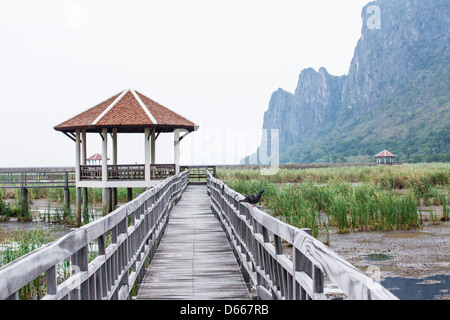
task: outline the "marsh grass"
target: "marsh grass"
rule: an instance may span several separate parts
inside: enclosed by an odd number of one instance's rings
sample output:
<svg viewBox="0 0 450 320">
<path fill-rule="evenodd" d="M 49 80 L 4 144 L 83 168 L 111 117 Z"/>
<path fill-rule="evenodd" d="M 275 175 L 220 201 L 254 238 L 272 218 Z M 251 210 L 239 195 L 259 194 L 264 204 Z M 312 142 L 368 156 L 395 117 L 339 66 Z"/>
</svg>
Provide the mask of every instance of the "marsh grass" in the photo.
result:
<svg viewBox="0 0 450 320">
<path fill-rule="evenodd" d="M 347 233 L 353 231 L 379 231 L 408 230 L 422 227 L 423 221 L 420 209 L 421 204 L 438 204 L 443 206 L 443 219 L 449 219 L 445 193 L 437 191 L 448 187 L 450 172 L 448 164 L 428 164 L 426 165 L 406 165 L 399 167 L 372 167 L 330 168 L 299 170 L 279 170 L 277 174 L 270 176 L 262 176 L 258 170 L 217 170 L 217 176 L 240 194 L 255 194 L 261 189 L 266 190 L 261 201 L 264 207 L 270 209 L 271 214 L 295 226 L 302 228 L 311 228 L 315 237 L 324 231 L 328 240 L 328 227 L 335 227 L 339 233 Z"/>
<path fill-rule="evenodd" d="M 39 224 L 31 230 L 20 230 L 22 229 L 8 231 L 0 230 L 0 267 L 12 262 L 17 259 L 23 256 L 53 240 L 51 231 L 39 229 Z M 45 296 L 47 292 L 46 281 L 46 274 L 45 272 L 23 287 L 18 292 L 18 296 L 19 300 L 36 300 Z M 71 276 L 72 272 L 71 258 L 68 257 L 56 265 L 57 283 L 61 284 Z M 95 259 L 98 255 L 98 241 L 93 241 L 88 244 L 89 251 L 88 258 L 89 263 Z M 112 244 L 112 239 L 111 232 L 105 233 L 105 243 L 106 247 Z M 147 268 L 150 263 L 146 263 Z"/>
<path fill-rule="evenodd" d="M 60 206 L 56 206 L 52 209 L 49 201 L 47 208 L 45 212 L 40 218 L 41 221 L 45 221 L 51 223 L 66 224 L 64 225 L 71 226 L 76 226 L 76 220 L 69 206 L 65 205 Z"/>
<path fill-rule="evenodd" d="M 19 229 L 9 233 L 0 245 L 0 267 L 9 263 L 24 255 L 25 255 L 42 246 L 47 240 L 49 236 L 49 232 L 41 230 L 37 226 L 31 230 L 25 231 Z M 20 301 L 21 300 L 30 300 L 42 297 L 45 293 L 45 275 L 41 275 L 18 291 Z"/>
<path fill-rule="evenodd" d="M 29 188 L 29 201 L 30 205 L 36 199 L 46 199 L 50 201 L 46 212 L 40 216 L 39 220 L 54 223 L 60 223 L 74 227 L 78 226 L 75 216 L 70 207 L 65 204 L 64 193 L 63 188 Z M 22 212 L 23 205 L 21 202 L 20 189 L 0 189 L 0 222 L 7 221 L 12 217 L 17 217 L 17 221 L 21 222 L 32 221 L 33 217 L 32 213 L 28 210 L 27 212 Z M 96 219 L 97 214 L 95 212 L 94 205 L 102 202 L 102 188 L 88 188 L 88 204 L 87 208 L 83 206 L 82 213 L 83 219 L 82 219 L 84 225 Z M 118 202 L 126 203 L 128 200 L 127 188 L 117 188 L 117 194 Z M 136 198 L 138 194 L 142 193 L 146 189 L 140 188 L 133 188 L 133 198 Z M 75 188 L 70 188 L 70 197 L 72 204 L 76 197 L 75 192 Z M 60 205 L 51 210 L 50 207 L 50 202 L 60 203 Z M 14 199 L 14 204 L 12 205 L 3 201 L 7 199 Z"/>
<path fill-rule="evenodd" d="M 0 244 L 2 249 L 1 254 L 0 266 L 8 263 L 15 260 L 19 257 L 28 253 L 42 246 L 45 241 L 49 236 L 49 232 L 41 230 L 37 226 L 31 230 L 26 231 L 22 230 L 14 230 L 4 239 L 2 244 Z"/>
<path fill-rule="evenodd" d="M 47 199 L 52 202 L 64 203 L 64 188 L 30 188 L 29 195 L 30 200 L 39 199 Z M 3 200 L 10 199 L 14 199 L 20 202 L 20 189 L 0 189 L 0 199 Z M 88 200 L 90 204 L 98 203 L 102 202 L 102 188 L 88 188 Z M 118 202 L 127 202 L 127 188 L 118 188 L 117 191 Z M 146 190 L 143 188 L 133 188 L 133 199 L 139 194 Z M 76 192 L 75 188 L 70 188 L 70 198 L 72 202 L 76 197 Z"/>
<path fill-rule="evenodd" d="M 274 203 L 273 212 L 280 216 L 287 215 L 292 222 L 300 222 L 292 225 L 310 228 L 314 230 L 321 227 L 336 226 L 339 233 L 346 233 L 352 231 L 371 231 L 380 230 L 385 231 L 403 229 L 411 229 L 420 227 L 420 222 L 417 215 L 416 199 L 413 193 L 401 196 L 390 191 L 386 191 L 374 185 L 365 185 L 351 186 L 345 183 L 334 182 L 324 186 L 317 186 L 310 183 L 280 187 L 277 191 L 277 202 Z M 320 218 L 321 212 L 326 214 L 327 220 Z M 290 217 L 296 215 L 301 217 L 297 219 Z M 313 211 L 317 218 L 311 218 Z"/>
<path fill-rule="evenodd" d="M 443 193 L 439 195 L 440 202 L 443 208 L 443 211 L 441 219 L 443 221 L 448 221 L 450 220 L 449 213 L 446 196 Z"/>
<path fill-rule="evenodd" d="M 53 206 L 48 202 L 45 212 L 41 214 L 36 218 L 40 221 L 58 224 L 63 224 L 70 227 L 78 227 L 78 225 L 74 212 L 72 212 L 71 208 L 64 204 Z M 102 216 L 102 214 L 97 213 L 94 205 L 90 204 L 86 207 L 82 207 L 82 223 L 87 224 L 93 221 Z"/>
<path fill-rule="evenodd" d="M 217 169 L 217 178 L 225 181 L 238 180 L 265 180 L 274 183 L 301 183 L 305 182 L 322 183 L 327 183 L 330 181 L 336 181 L 352 183 L 372 183 L 383 188 L 398 189 L 409 189 L 414 185 L 421 188 L 424 183 L 428 183 L 432 186 L 445 186 L 449 184 L 450 180 L 450 165 L 445 163 L 435 163 L 431 164 L 405 164 L 402 166 L 384 166 L 362 167 L 337 167 L 297 170 L 281 169 L 274 175 L 266 176 L 262 176 L 259 170 L 234 169 Z"/>
</svg>

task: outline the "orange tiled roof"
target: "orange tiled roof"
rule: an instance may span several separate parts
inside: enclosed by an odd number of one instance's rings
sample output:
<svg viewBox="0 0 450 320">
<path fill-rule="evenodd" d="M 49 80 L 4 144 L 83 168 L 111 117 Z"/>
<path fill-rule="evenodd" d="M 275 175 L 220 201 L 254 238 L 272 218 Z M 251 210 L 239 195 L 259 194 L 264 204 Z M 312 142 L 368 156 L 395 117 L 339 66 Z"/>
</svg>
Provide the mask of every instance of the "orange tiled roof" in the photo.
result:
<svg viewBox="0 0 450 320">
<path fill-rule="evenodd" d="M 119 131 L 138 132 L 142 132 L 144 127 L 155 127 L 157 131 L 169 132 L 178 128 L 182 128 L 191 131 L 195 130 L 197 126 L 192 122 L 174 112 L 142 94 L 132 89 L 127 89 L 120 93 L 66 121 L 54 127 L 55 130 L 62 131 L 73 131 L 77 129 L 86 129 L 89 131 L 97 131 L 103 127 L 116 127 Z"/>
<path fill-rule="evenodd" d="M 395 155 L 386 150 L 384 150 L 373 157 L 376 157 L 374 158 L 383 157 L 396 157 Z"/>
</svg>

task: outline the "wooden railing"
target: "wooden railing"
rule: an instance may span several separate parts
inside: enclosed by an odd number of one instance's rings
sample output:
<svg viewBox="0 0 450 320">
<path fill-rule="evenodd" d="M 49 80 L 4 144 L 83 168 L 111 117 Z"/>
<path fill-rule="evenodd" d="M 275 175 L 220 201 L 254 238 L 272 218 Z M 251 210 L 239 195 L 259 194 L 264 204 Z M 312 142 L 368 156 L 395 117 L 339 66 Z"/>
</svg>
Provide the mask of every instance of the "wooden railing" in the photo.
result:
<svg viewBox="0 0 450 320">
<path fill-rule="evenodd" d="M 404 164 L 401 162 L 397 162 L 387 163 L 379 162 L 381 163 L 377 163 L 376 165 L 381 166 L 400 166 Z"/>
<path fill-rule="evenodd" d="M 107 165 L 108 173 L 108 180 L 145 180 L 145 165 L 134 164 L 136 165 Z"/>
<path fill-rule="evenodd" d="M 101 180 L 102 178 L 102 166 L 100 165 L 80 165 L 80 180 Z"/>
<path fill-rule="evenodd" d="M 28 188 L 75 187 L 75 170 L 72 168 L 61 168 L 61 171 L 56 168 L 29 168 L 20 170 L 20 168 L 0 169 L 0 188 Z M 141 164 L 127 164 L 123 165 L 107 165 L 108 181 L 133 180 L 145 181 L 145 165 Z M 190 181 L 202 181 L 206 182 L 206 173 L 208 170 L 215 176 L 216 170 L 216 166 L 202 166 L 181 166 L 180 171 L 190 170 Z M 150 169 L 151 174 L 149 178 L 154 179 L 162 180 L 175 174 L 175 164 L 151 164 Z M 80 180 L 87 181 L 98 180 L 102 180 L 102 165 L 80 165 Z"/>
<path fill-rule="evenodd" d="M 175 164 L 153 164 L 151 165 L 150 166 L 150 173 L 151 171 L 150 178 L 153 179 L 164 179 L 169 176 L 171 176 L 175 174 Z"/>
<path fill-rule="evenodd" d="M 108 177 L 108 181 L 121 180 L 145 180 L 145 165 L 141 164 L 130 165 L 107 165 Z M 175 164 L 152 164 L 150 167 L 150 179 L 165 179 L 168 177 L 175 175 Z M 102 165 L 80 165 L 80 180 L 102 180 Z"/>
<path fill-rule="evenodd" d="M 371 299 L 397 299 L 393 294 L 376 282 L 362 273 L 322 243 L 311 236 L 309 229 L 299 229 L 283 222 L 246 203 L 238 203 L 244 196 L 227 187 L 223 181 L 216 179 L 208 172 L 207 190 L 211 197 L 211 208 L 217 216 L 242 267 L 243 273 L 252 280 L 257 290 L 258 297 L 262 299 L 283 299 L 288 300 L 325 299 L 324 288 L 324 276 L 341 289 L 349 298 L 362 300 Z"/>
<path fill-rule="evenodd" d="M 200 165 L 196 165 L 192 166 L 182 166 L 180 167 L 180 171 L 190 170 L 190 181 L 202 181 L 206 182 L 207 176 L 207 172 L 209 171 L 215 178 L 216 176 L 216 166 Z"/>
<path fill-rule="evenodd" d="M 138 164 L 130 165 L 107 165 L 107 177 L 108 181 L 121 180 L 145 180 L 145 165 Z M 80 165 L 80 180 L 102 180 L 102 165 Z"/>
<path fill-rule="evenodd" d="M 0 188 L 53 188 L 64 187 L 66 188 L 75 186 L 75 170 L 65 170 L 57 171 L 54 169 L 51 171 L 46 171 L 42 169 L 35 168 L 32 170 L 26 170 L 0 171 Z"/>
<path fill-rule="evenodd" d="M 126 299 L 135 282 L 140 283 L 145 273 L 145 265 L 147 258 L 152 259 L 168 221 L 168 215 L 174 203 L 180 199 L 181 193 L 187 185 L 189 172 L 187 171 L 168 178 L 153 188 L 145 192 L 134 200 L 120 207 L 106 216 L 98 220 L 73 231 L 59 239 L 40 248 L 0 268 L 0 299 L 17 299 L 19 290 L 39 277 L 43 277 L 46 282 L 46 294 L 42 299 Z M 67 279 L 60 280 L 57 276 L 62 265 L 70 266 L 71 274 Z"/>
</svg>

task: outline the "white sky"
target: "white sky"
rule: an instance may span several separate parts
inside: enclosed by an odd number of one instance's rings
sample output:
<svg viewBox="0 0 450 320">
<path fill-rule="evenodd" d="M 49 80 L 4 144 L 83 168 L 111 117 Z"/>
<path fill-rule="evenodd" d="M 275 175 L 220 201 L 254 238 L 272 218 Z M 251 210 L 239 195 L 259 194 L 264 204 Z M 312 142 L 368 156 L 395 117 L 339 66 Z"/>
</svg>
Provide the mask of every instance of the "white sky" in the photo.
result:
<svg viewBox="0 0 450 320">
<path fill-rule="evenodd" d="M 133 88 L 200 125 L 200 129 L 186 137 L 181 143 L 181 164 L 207 164 L 238 163 L 240 158 L 256 150 L 260 137 L 264 113 L 267 109 L 271 94 L 280 87 L 291 92 L 295 89 L 300 71 L 311 66 L 317 70 L 323 65 L 333 75 L 346 74 L 361 31 L 361 10 L 368 0 L 337 0 L 215 1 L 211 0 L 111 1 L 2 1 L 0 9 L 0 167 L 74 166 L 75 143 L 52 127 L 128 88 Z M 118 159 L 121 164 L 144 163 L 144 135 L 119 135 Z M 157 163 L 173 163 L 173 134 L 161 134 L 157 141 L 156 151 Z M 88 134 L 88 156 L 101 151 L 101 139 L 98 134 Z"/>
</svg>

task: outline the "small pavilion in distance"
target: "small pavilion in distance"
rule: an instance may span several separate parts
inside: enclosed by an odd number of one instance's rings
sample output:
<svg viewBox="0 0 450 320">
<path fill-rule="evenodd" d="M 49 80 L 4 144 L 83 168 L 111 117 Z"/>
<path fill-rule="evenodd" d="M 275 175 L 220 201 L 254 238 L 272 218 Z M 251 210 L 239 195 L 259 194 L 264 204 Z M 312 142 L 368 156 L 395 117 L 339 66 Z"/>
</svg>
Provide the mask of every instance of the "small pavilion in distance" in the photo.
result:
<svg viewBox="0 0 450 320">
<path fill-rule="evenodd" d="M 393 165 L 394 163 L 394 158 L 396 158 L 396 156 L 388 151 L 386 150 L 384 150 L 373 157 L 377 158 L 376 159 L 377 165 Z"/>
<path fill-rule="evenodd" d="M 76 203 L 77 220 L 81 221 L 81 189 L 83 188 L 85 207 L 87 203 L 87 188 L 103 188 L 103 214 L 111 212 L 117 203 L 117 188 L 128 188 L 129 194 L 132 188 L 151 188 L 170 175 L 179 174 L 180 166 L 180 141 L 188 134 L 196 130 L 199 127 L 190 121 L 133 89 L 126 89 L 95 106 L 54 127 L 56 131 L 62 132 L 75 142 Z M 143 137 L 143 146 L 145 153 L 145 164 L 119 164 L 117 160 L 118 151 L 117 146 L 118 133 L 141 133 Z M 94 133 L 102 139 L 102 159 L 107 159 L 108 149 L 108 134 L 112 140 L 112 164 L 103 161 L 100 165 L 87 164 L 86 152 L 87 138 L 87 133 Z M 160 165 L 155 163 L 155 142 L 161 133 L 173 133 L 174 141 L 174 163 Z"/>
<path fill-rule="evenodd" d="M 94 165 L 96 164 L 101 165 L 102 161 L 102 155 L 98 153 L 96 153 L 88 158 L 87 159 L 87 164 L 90 165 L 90 164 Z M 110 160 L 110 158 L 107 158 L 107 160 Z"/>
</svg>

